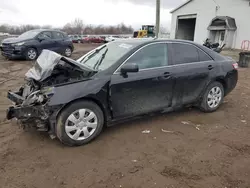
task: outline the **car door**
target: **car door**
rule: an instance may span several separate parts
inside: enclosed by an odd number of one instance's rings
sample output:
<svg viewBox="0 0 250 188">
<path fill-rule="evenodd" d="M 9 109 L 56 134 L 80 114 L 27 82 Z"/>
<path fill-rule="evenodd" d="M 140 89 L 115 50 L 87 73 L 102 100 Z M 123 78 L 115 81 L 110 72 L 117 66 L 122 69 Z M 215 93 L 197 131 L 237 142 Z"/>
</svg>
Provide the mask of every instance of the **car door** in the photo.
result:
<svg viewBox="0 0 250 188">
<path fill-rule="evenodd" d="M 54 43 L 54 47 L 53 51 L 58 52 L 56 53 L 60 53 L 64 52 L 64 51 L 66 47 L 64 37 L 62 33 L 61 32 L 53 31 L 52 34 L 53 38 L 55 45 Z"/>
<path fill-rule="evenodd" d="M 127 63 L 136 63 L 139 67 L 139 72 L 135 73 L 128 73 L 127 76 L 124 76 L 119 73 L 119 69 L 112 75 L 110 85 L 110 100 L 112 108 L 113 116 L 116 119 L 137 115 L 161 109 L 171 107 L 173 80 L 169 72 L 168 65 L 169 60 L 167 44 L 165 43 L 153 43 L 143 47 L 136 52 L 126 60 L 124 64 Z"/>
<path fill-rule="evenodd" d="M 210 74 L 214 67 L 214 62 L 211 57 L 195 45 L 187 43 L 178 42 L 170 44 L 171 48 L 172 60 L 171 65 L 172 63 L 172 73 L 176 80 L 173 97 L 173 106 L 180 106 L 191 103 L 197 100 L 200 95 L 210 81 Z"/>
<path fill-rule="evenodd" d="M 52 33 L 49 31 L 45 31 L 41 32 L 38 36 L 38 38 L 40 37 L 43 39 L 41 40 L 40 40 L 37 47 L 40 50 L 38 51 L 43 51 L 41 50 L 46 49 L 54 51 L 55 47 L 55 41 L 53 40 Z"/>
</svg>

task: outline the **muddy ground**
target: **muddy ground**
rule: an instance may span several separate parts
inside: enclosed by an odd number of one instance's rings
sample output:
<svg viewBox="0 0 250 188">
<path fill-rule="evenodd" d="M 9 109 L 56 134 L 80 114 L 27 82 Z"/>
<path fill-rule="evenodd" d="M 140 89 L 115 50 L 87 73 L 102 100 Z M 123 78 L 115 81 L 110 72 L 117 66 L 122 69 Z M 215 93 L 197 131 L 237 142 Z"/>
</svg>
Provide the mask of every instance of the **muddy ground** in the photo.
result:
<svg viewBox="0 0 250 188">
<path fill-rule="evenodd" d="M 245 188 L 250 187 L 250 102 L 250 69 L 239 69 L 239 82 L 237 88 L 225 98 L 225 102 L 217 112 L 209 114 L 205 114 L 196 109 L 186 109 L 176 112 L 132 121 L 108 128 L 93 142 L 85 146 L 72 148 L 64 146 L 57 140 L 51 140 L 47 134 L 33 131 L 25 131 L 19 128 L 13 123 L 5 121 L 5 110 L 11 104 L 6 98 L 7 89 L 14 89 L 22 83 L 24 74 L 33 63 L 25 61 L 7 61 L 0 57 L 0 121 L 0 187 L 7 188 L 67 188 L 88 188 L 111 188 L 115 187 L 140 188 L 219 188 Z M 74 58 L 78 57 L 83 53 L 96 46 L 82 44 L 77 46 Z M 237 52 L 223 52 L 237 59 Z M 143 130 L 150 130 L 150 134 L 142 134 Z"/>
</svg>

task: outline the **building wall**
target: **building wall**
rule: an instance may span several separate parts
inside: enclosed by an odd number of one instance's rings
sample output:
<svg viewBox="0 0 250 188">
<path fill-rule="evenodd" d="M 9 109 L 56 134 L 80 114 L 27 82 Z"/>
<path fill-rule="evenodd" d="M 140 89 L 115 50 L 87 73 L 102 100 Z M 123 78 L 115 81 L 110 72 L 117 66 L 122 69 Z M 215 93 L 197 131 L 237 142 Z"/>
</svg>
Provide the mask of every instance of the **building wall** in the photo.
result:
<svg viewBox="0 0 250 188">
<path fill-rule="evenodd" d="M 237 27 L 234 38 L 233 42 L 232 47 L 240 49 L 241 47 L 242 41 L 246 40 L 250 40 L 250 8 L 248 0 L 215 0 L 217 4 L 211 0 L 194 0 L 177 10 L 172 14 L 171 33 L 170 37 L 173 39 L 175 38 L 177 19 L 178 16 L 190 14 L 197 14 L 194 41 L 201 44 L 208 37 L 209 32 L 207 29 L 212 19 L 217 16 L 229 16 L 235 19 Z M 216 6 L 219 6 L 218 10 L 216 10 Z"/>
</svg>

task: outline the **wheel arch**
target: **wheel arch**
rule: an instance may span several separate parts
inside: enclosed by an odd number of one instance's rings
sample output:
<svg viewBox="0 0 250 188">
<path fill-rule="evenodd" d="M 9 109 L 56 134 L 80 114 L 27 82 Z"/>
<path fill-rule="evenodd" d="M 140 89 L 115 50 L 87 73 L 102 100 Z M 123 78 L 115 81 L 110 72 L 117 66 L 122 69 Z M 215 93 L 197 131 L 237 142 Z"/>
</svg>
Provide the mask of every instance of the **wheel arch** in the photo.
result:
<svg viewBox="0 0 250 188">
<path fill-rule="evenodd" d="M 224 97 L 226 94 L 227 88 L 227 84 L 225 80 L 225 78 L 221 77 L 215 77 L 217 78 L 213 79 L 207 83 L 207 84 L 203 89 L 199 96 L 198 101 L 201 102 L 199 101 L 203 99 L 202 98 L 205 92 L 206 92 L 206 88 L 211 84 L 214 82 L 220 82 L 218 83 L 222 84 L 224 91 Z"/>
<path fill-rule="evenodd" d="M 28 49 L 32 48 L 36 50 L 36 51 L 39 56 L 39 52 L 37 47 L 33 45 L 28 46 L 26 47 L 26 51 L 27 53 Z"/>
<path fill-rule="evenodd" d="M 226 78 L 218 77 L 213 81 L 215 81 L 221 83 L 223 87 L 224 91 L 224 95 L 226 95 L 227 91 L 228 88 L 227 83 L 225 79 Z"/>
</svg>

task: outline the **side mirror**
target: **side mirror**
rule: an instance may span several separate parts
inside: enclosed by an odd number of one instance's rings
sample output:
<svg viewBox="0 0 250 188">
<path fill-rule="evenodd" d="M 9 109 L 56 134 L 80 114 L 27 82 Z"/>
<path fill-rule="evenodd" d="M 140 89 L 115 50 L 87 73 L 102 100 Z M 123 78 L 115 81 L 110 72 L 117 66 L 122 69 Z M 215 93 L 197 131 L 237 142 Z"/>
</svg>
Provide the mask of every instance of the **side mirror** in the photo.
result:
<svg viewBox="0 0 250 188">
<path fill-rule="evenodd" d="M 129 64 L 124 64 L 121 68 L 121 74 L 124 75 L 125 75 L 130 72 L 138 72 L 139 70 L 139 68 L 137 64 L 133 63 Z"/>
</svg>

